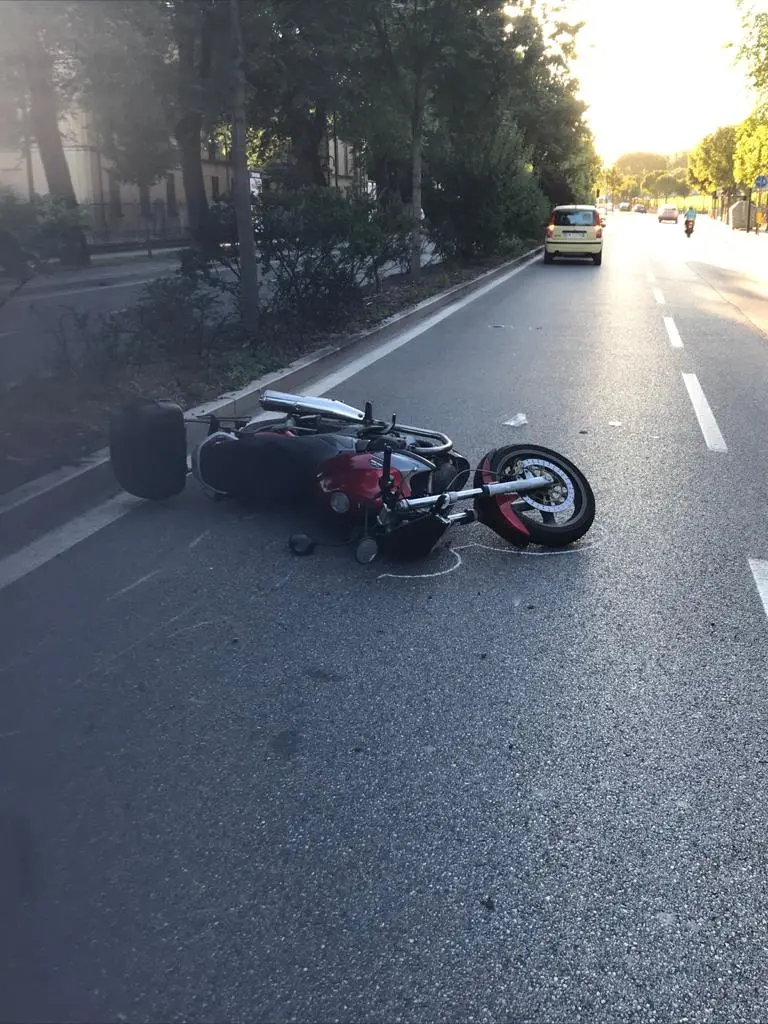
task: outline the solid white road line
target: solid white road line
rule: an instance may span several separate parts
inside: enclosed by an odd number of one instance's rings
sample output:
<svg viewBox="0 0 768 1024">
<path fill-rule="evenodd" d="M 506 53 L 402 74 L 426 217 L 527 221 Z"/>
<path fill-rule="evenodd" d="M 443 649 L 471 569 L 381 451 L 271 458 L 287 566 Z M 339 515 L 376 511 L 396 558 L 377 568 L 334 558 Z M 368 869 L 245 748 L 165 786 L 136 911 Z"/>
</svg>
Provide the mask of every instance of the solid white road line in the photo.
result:
<svg viewBox="0 0 768 1024">
<path fill-rule="evenodd" d="M 713 413 L 696 375 L 689 373 L 683 373 L 682 376 L 690 398 L 707 446 L 711 450 L 721 452 L 727 452 L 725 440 L 719 428 Z"/>
<path fill-rule="evenodd" d="M 683 342 L 673 318 L 665 316 L 663 319 L 666 328 L 670 343 L 673 348 L 683 348 Z"/>
<path fill-rule="evenodd" d="M 656 301 L 659 305 L 665 305 L 665 298 L 663 294 L 660 289 L 655 287 L 652 291 L 653 291 L 653 295 Z"/>
<path fill-rule="evenodd" d="M 768 616 L 768 561 L 756 559 L 749 559 L 749 564 L 766 616 Z"/>
<path fill-rule="evenodd" d="M 23 577 L 124 516 L 143 502 L 123 493 L 62 526 L 42 536 L 24 548 L 0 560 L 0 591 Z"/>
<path fill-rule="evenodd" d="M 143 502 L 126 494 L 122 493 L 63 526 L 41 537 L 26 547 L 0 560 L 0 591 L 122 517 Z M 527 268 L 537 259 L 536 255 L 513 268 L 508 272 L 453 303 L 361 357 L 348 363 L 341 369 L 315 381 L 303 389 L 305 393 L 320 396 L 430 329 L 484 295 L 510 280 Z M 254 418 L 258 420 L 274 415 L 274 412 L 265 412 Z"/>
</svg>

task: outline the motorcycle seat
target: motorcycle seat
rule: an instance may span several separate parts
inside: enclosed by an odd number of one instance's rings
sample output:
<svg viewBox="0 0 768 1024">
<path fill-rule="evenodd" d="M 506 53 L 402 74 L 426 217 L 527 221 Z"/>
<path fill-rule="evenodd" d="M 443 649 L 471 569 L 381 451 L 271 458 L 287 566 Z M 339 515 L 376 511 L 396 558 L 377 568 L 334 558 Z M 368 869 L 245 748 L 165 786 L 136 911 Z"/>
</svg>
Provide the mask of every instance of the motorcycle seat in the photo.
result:
<svg viewBox="0 0 768 1024">
<path fill-rule="evenodd" d="M 198 454 L 198 464 L 201 481 L 214 490 L 242 501 L 254 502 L 297 500 L 310 495 L 320 464 L 333 457 L 339 450 L 332 435 L 289 436 L 265 431 L 236 437 L 232 435 L 213 435 L 201 444 Z"/>
</svg>

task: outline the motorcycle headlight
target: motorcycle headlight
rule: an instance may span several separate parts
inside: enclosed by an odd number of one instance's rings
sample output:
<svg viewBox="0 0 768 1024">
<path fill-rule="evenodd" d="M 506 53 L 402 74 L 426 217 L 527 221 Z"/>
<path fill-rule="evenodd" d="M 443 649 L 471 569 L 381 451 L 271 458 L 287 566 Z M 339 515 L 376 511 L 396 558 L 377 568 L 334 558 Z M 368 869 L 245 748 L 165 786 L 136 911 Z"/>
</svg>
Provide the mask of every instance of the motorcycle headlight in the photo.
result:
<svg viewBox="0 0 768 1024">
<path fill-rule="evenodd" d="M 333 512 L 341 515 L 346 513 L 350 510 L 351 504 L 349 497 L 344 492 L 334 492 L 330 498 L 330 506 Z"/>
</svg>

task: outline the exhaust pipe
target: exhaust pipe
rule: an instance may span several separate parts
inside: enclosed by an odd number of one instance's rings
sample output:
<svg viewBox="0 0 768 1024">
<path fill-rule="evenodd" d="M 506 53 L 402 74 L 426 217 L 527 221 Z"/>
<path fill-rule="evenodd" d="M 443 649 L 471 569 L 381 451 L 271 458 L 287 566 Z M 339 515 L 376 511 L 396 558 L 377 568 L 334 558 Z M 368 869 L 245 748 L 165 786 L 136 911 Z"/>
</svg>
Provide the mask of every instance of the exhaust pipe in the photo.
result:
<svg viewBox="0 0 768 1024">
<path fill-rule="evenodd" d="M 354 423 L 358 423 L 364 420 L 365 413 L 361 410 L 336 400 L 310 396 L 303 396 L 270 390 L 264 390 L 260 396 L 260 403 L 263 409 L 271 411 L 279 411 L 291 416 L 316 415 L 326 416 Z"/>
</svg>

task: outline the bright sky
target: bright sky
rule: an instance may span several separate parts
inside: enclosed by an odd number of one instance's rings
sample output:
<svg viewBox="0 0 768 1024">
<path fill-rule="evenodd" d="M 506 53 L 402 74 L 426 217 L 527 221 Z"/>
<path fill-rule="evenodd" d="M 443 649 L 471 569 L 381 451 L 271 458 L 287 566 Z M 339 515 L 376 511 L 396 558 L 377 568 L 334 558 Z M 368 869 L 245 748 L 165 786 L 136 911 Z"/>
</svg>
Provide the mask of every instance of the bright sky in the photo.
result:
<svg viewBox="0 0 768 1024">
<path fill-rule="evenodd" d="M 582 99 L 590 105 L 586 117 L 594 133 L 599 154 L 607 164 L 628 151 L 652 151 L 667 154 L 692 148 L 703 136 L 722 125 L 738 123 L 751 113 L 753 99 L 744 68 L 734 66 L 736 51 L 723 49 L 724 43 L 741 39 L 741 21 L 735 0 L 645 0 L 640 4 L 622 0 L 565 0 L 567 20 L 587 22 L 578 37 L 579 58 L 573 69 L 582 83 Z"/>
</svg>

